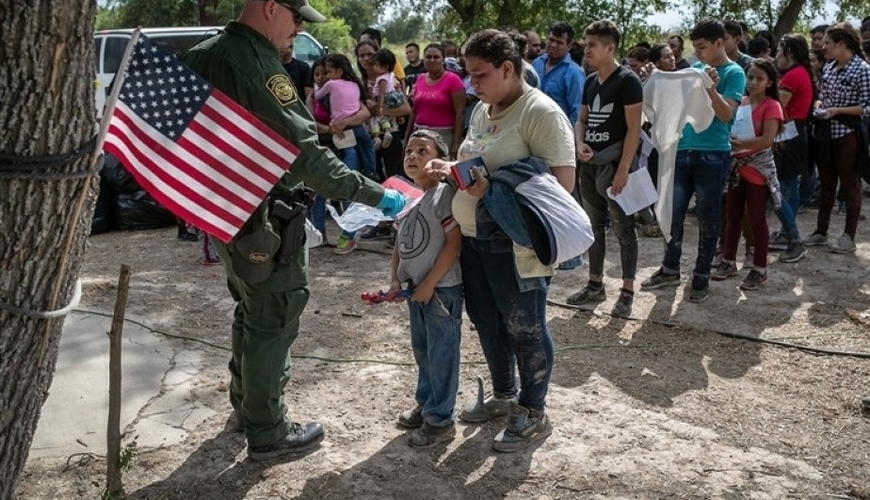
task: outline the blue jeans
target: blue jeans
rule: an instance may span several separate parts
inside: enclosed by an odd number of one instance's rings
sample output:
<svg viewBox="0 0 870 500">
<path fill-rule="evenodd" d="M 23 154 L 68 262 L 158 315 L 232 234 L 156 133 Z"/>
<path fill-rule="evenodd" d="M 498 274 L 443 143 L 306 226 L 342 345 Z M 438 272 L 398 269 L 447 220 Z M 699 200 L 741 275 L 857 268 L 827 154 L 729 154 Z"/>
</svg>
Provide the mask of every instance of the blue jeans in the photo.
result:
<svg viewBox="0 0 870 500">
<path fill-rule="evenodd" d="M 532 286 L 522 292 L 515 271 L 514 254 L 510 246 L 502 247 L 492 242 L 464 236 L 460 259 L 465 291 L 466 311 L 477 330 L 482 350 L 487 361 L 495 395 L 499 397 L 512 397 L 519 392 L 519 404 L 535 410 L 544 410 L 554 358 L 554 344 L 547 325 L 546 308 L 548 280 L 541 280 L 544 286 Z M 519 370 L 519 390 L 518 392 L 514 366 Z"/>
<path fill-rule="evenodd" d="M 438 427 L 448 426 L 453 422 L 456 399 L 459 383 L 462 295 L 462 285 L 449 287 L 436 288 L 430 301 L 424 304 L 408 301 L 410 321 L 411 341 L 415 360 L 418 366 L 418 379 L 415 398 L 417 402 L 423 406 L 422 414 L 425 421 L 430 425 Z"/>
<path fill-rule="evenodd" d="M 326 200 L 322 195 L 317 195 L 313 204 L 308 213 L 308 219 L 316 229 L 318 229 L 325 238 L 326 236 L 325 220 L 326 216 Z"/>
<path fill-rule="evenodd" d="M 358 170 L 368 177 L 374 180 L 378 180 L 378 176 L 376 166 L 374 144 L 373 139 L 366 128 L 362 124 L 352 128 L 357 144 L 355 147 L 358 160 Z"/>
<path fill-rule="evenodd" d="M 799 231 L 795 220 L 801 203 L 800 188 L 800 177 L 793 177 L 789 179 L 779 179 L 780 187 L 782 195 L 782 201 L 780 209 L 775 212 L 781 223 L 781 232 L 785 234 L 789 240 L 795 242 L 800 241 Z"/>
<path fill-rule="evenodd" d="M 697 199 L 697 214 L 699 226 L 698 252 L 693 273 L 696 277 L 709 278 L 718 240 L 720 225 L 720 208 L 726 176 L 730 167 L 731 151 L 705 151 L 683 150 L 677 152 L 674 175 L 673 211 L 671 229 L 671 240 L 667 243 L 662 268 L 669 273 L 679 273 L 684 231 L 684 221 L 690 200 L 694 194 Z"/>
</svg>

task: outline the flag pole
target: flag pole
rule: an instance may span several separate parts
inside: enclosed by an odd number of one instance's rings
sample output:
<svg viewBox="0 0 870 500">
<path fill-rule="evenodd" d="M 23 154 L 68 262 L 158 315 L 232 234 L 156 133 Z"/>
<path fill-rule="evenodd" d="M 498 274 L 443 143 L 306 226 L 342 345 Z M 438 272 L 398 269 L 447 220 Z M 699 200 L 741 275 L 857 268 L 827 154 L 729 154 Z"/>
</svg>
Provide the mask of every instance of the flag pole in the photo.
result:
<svg viewBox="0 0 870 500">
<path fill-rule="evenodd" d="M 133 32 L 124 53 L 117 73 L 116 74 L 110 95 L 107 99 L 101 119 L 99 132 L 95 146 L 95 153 L 93 162 L 95 163 L 99 157 L 99 153 L 102 149 L 108 130 L 109 123 L 113 114 L 119 95 L 125 79 L 125 74 L 133 47 L 137 44 L 141 31 L 138 26 Z"/>
</svg>

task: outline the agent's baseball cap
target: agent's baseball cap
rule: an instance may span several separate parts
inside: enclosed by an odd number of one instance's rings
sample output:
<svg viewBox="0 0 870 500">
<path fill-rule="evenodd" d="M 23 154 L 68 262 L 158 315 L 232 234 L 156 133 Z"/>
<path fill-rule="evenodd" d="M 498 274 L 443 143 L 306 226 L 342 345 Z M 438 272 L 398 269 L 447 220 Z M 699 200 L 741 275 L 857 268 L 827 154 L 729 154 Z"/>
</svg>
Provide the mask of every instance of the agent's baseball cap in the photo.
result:
<svg viewBox="0 0 870 500">
<path fill-rule="evenodd" d="M 325 16 L 324 16 L 312 7 L 309 4 L 308 0 L 276 0 L 276 2 L 296 11 L 300 14 L 304 21 L 309 22 L 322 22 L 326 20 Z"/>
</svg>

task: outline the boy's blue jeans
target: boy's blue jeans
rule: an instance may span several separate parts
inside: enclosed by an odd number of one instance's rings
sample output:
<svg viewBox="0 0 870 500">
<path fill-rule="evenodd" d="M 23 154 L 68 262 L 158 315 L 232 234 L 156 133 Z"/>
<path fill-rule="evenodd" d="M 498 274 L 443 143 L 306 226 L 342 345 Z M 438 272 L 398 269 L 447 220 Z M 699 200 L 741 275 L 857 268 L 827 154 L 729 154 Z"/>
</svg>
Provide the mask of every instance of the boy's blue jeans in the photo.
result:
<svg viewBox="0 0 870 500">
<path fill-rule="evenodd" d="M 674 175 L 673 210 L 671 228 L 671 240 L 667 243 L 662 268 L 669 273 L 678 273 L 680 269 L 680 260 L 682 252 L 685 216 L 693 193 L 697 199 L 697 214 L 699 226 L 698 251 L 693 275 L 702 278 L 709 278 L 718 240 L 720 225 L 720 208 L 725 181 L 730 167 L 731 151 L 710 151 L 682 150 L 677 152 Z"/>
<path fill-rule="evenodd" d="M 796 176 L 789 179 L 779 179 L 780 187 L 782 195 L 781 208 L 775 211 L 781 223 L 781 232 L 784 233 L 790 242 L 799 242 L 800 238 L 799 231 L 796 224 L 796 218 L 800 205 L 800 178 Z"/>
<path fill-rule="evenodd" d="M 419 404 L 423 405 L 422 416 L 429 425 L 437 427 L 449 426 L 454 421 L 454 411 L 459 382 L 462 298 L 462 285 L 449 287 L 436 288 L 430 301 L 424 304 L 408 300 L 412 349 L 418 368 L 418 380 L 415 398 Z"/>
<path fill-rule="evenodd" d="M 512 397 L 519 393 L 519 403 L 529 409 L 544 410 L 554 358 L 554 344 L 547 325 L 546 304 L 549 279 L 539 278 L 523 281 L 522 291 L 515 270 L 514 254 L 510 245 L 497 245 L 493 242 L 464 236 L 460 258 L 465 292 L 466 312 L 477 330 L 482 350 L 487 361 L 495 395 L 499 397 Z M 519 370 L 520 387 L 518 392 L 514 366 Z"/>
</svg>

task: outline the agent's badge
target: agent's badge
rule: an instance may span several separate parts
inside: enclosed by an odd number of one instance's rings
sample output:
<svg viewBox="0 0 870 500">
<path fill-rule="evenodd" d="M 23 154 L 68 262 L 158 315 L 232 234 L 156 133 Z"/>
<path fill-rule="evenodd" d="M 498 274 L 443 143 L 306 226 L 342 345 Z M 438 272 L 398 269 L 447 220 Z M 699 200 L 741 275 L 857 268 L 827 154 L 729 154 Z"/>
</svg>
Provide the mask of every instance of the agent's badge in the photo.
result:
<svg viewBox="0 0 870 500">
<path fill-rule="evenodd" d="M 288 106 L 297 101 L 297 94 L 288 75 L 273 75 L 267 82 L 266 85 L 268 89 L 282 106 Z"/>
</svg>

